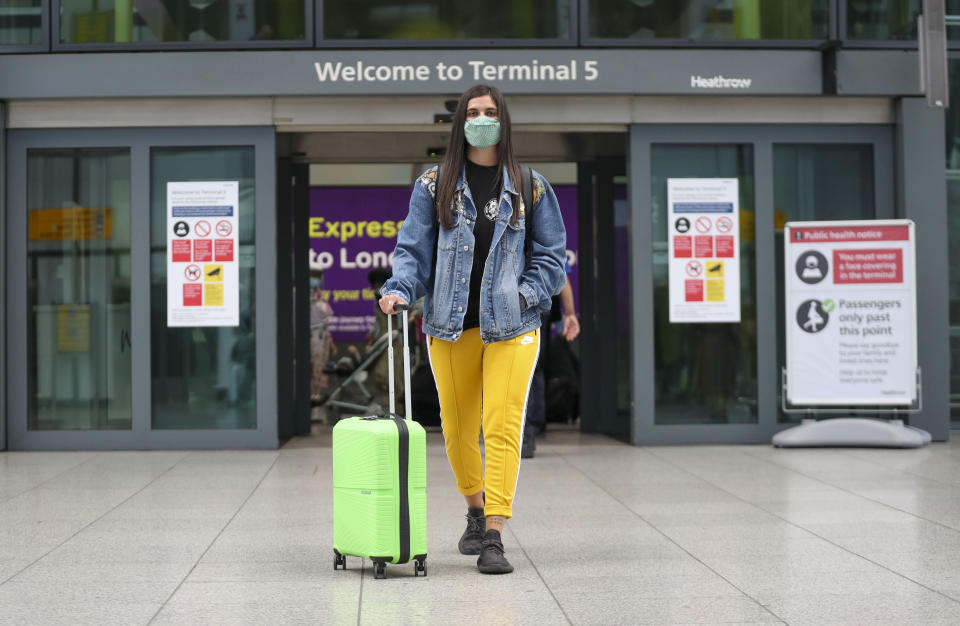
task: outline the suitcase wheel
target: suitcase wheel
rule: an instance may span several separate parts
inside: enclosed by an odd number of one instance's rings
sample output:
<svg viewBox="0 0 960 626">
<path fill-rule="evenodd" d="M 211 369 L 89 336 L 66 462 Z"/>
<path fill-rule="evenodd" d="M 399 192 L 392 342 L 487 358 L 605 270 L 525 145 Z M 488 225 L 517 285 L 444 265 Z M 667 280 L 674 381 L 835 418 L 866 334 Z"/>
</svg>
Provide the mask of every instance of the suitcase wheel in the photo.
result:
<svg viewBox="0 0 960 626">
<path fill-rule="evenodd" d="M 419 576 L 422 573 L 423 576 L 427 576 L 426 557 L 415 559 L 415 567 L 414 571 L 415 577 Z"/>
<path fill-rule="evenodd" d="M 341 554 L 336 550 L 334 550 L 334 570 L 341 569 L 346 570 L 346 561 L 345 556 Z"/>
<path fill-rule="evenodd" d="M 383 562 L 374 562 L 374 567 L 375 579 L 386 579 L 386 564 Z"/>
</svg>

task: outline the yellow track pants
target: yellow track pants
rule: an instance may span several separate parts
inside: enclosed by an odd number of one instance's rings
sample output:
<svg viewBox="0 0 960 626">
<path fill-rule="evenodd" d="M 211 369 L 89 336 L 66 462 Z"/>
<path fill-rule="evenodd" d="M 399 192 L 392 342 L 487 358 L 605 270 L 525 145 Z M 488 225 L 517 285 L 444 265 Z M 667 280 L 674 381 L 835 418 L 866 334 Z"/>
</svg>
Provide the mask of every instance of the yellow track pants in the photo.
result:
<svg viewBox="0 0 960 626">
<path fill-rule="evenodd" d="M 429 355 L 438 390 L 441 409 L 441 420 L 448 459 L 456 479 L 458 491 L 466 496 L 485 491 L 485 515 L 511 517 L 519 467 L 522 434 L 530 385 L 540 346 L 540 330 L 535 330 L 512 339 L 486 344 L 482 343 L 479 328 L 466 330 L 456 342 L 429 338 Z M 482 423 L 485 458 L 481 458 L 478 441 Z"/>
</svg>

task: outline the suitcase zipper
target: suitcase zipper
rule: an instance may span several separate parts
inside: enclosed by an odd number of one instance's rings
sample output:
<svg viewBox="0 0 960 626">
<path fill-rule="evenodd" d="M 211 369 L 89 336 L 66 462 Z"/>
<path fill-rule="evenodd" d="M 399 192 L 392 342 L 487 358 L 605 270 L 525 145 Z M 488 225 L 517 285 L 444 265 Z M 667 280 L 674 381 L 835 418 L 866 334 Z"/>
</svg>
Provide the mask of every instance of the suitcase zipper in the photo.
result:
<svg viewBox="0 0 960 626">
<path fill-rule="evenodd" d="M 409 431 L 404 419 L 398 416 L 394 416 L 399 435 L 399 441 L 400 509 L 399 529 L 400 533 L 400 557 L 397 563 L 408 563 L 410 554 L 410 526 L 409 503 Z"/>
</svg>

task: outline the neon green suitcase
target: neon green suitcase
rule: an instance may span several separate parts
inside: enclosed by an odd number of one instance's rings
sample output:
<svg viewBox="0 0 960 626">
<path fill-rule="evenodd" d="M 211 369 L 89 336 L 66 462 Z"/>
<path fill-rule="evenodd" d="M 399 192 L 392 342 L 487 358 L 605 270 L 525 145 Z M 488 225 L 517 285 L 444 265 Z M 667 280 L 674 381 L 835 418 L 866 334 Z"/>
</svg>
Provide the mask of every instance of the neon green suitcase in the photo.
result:
<svg viewBox="0 0 960 626">
<path fill-rule="evenodd" d="M 388 322 L 389 347 L 390 415 L 353 417 L 339 421 L 333 428 L 334 544 L 334 569 L 346 569 L 346 555 L 370 559 L 374 565 L 375 578 L 386 578 L 386 563 L 400 564 L 415 561 L 414 576 L 426 575 L 427 542 L 426 537 L 426 437 L 423 427 L 411 419 L 403 419 L 395 414 L 394 399 L 392 323 Z M 401 311 L 403 319 L 405 391 L 409 389 L 409 354 L 406 313 Z M 405 395 L 406 416 L 411 416 L 411 399 L 408 390 Z"/>
</svg>

